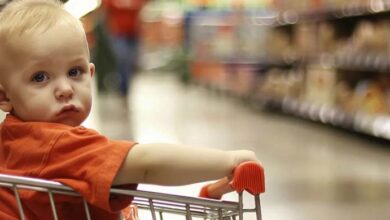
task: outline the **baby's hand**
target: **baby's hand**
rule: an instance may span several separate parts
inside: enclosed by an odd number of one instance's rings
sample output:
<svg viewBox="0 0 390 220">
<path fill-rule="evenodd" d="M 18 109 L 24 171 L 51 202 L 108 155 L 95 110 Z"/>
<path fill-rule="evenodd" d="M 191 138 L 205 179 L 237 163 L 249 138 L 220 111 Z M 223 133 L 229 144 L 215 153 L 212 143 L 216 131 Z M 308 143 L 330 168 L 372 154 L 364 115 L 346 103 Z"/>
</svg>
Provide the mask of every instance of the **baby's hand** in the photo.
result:
<svg viewBox="0 0 390 220">
<path fill-rule="evenodd" d="M 237 165 L 243 162 L 250 161 L 255 161 L 260 162 L 257 157 L 255 153 L 253 151 L 247 150 L 236 150 L 231 152 L 235 155 L 235 160 L 237 163 Z"/>
<path fill-rule="evenodd" d="M 264 192 L 264 171 L 261 163 L 257 158 L 253 151 L 245 150 L 237 150 L 235 151 L 229 151 L 230 158 L 232 162 L 231 165 L 231 173 L 226 177 L 221 179 L 216 182 L 209 184 L 205 185 L 201 190 L 199 196 L 201 197 L 219 199 L 225 194 L 235 190 L 238 192 L 245 190 L 249 192 L 254 195 Z"/>
<path fill-rule="evenodd" d="M 230 151 L 231 155 L 231 158 L 233 158 L 233 169 L 239 165 L 240 164 L 244 162 L 251 161 L 257 162 L 257 163 L 261 164 L 261 163 L 254 152 L 249 150 L 237 150 L 233 151 Z"/>
</svg>

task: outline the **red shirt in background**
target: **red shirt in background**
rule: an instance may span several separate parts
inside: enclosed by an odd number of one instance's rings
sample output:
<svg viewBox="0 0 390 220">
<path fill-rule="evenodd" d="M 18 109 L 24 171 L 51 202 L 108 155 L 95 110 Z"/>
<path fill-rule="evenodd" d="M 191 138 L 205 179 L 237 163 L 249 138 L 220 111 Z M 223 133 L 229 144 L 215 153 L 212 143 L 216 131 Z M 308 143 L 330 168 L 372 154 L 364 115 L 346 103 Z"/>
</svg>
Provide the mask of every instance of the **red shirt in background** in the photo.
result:
<svg viewBox="0 0 390 220">
<path fill-rule="evenodd" d="M 145 0 L 103 0 L 102 5 L 105 12 L 108 25 L 110 32 L 117 35 L 124 36 L 137 36 L 139 29 L 139 14 L 141 10 L 145 3 Z"/>
</svg>

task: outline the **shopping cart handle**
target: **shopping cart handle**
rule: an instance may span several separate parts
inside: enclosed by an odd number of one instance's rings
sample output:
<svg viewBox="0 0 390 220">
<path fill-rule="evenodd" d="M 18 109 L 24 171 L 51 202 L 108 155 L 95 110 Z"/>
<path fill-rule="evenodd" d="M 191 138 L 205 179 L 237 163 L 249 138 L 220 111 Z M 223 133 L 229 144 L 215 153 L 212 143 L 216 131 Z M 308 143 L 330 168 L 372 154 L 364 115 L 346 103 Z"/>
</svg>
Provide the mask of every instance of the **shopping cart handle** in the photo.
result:
<svg viewBox="0 0 390 220">
<path fill-rule="evenodd" d="M 201 190 L 199 195 L 200 197 L 209 198 L 220 199 L 223 194 L 230 192 L 234 190 L 239 193 L 245 190 L 254 195 L 258 195 L 261 193 L 265 192 L 265 183 L 264 170 L 261 164 L 254 162 L 244 162 L 235 168 L 231 181 L 226 178 L 220 179 L 219 181 L 203 186 Z"/>
</svg>

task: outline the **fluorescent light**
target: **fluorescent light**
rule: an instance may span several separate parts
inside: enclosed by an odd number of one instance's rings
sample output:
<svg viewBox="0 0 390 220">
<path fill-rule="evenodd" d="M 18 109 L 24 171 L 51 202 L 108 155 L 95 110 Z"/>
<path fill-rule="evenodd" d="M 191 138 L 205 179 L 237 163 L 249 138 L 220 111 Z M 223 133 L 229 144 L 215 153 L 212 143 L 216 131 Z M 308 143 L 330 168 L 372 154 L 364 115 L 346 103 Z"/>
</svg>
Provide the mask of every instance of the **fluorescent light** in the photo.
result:
<svg viewBox="0 0 390 220">
<path fill-rule="evenodd" d="M 99 7 L 101 3 L 101 0 L 81 0 L 83 1 L 77 0 L 68 0 L 64 5 L 65 10 L 66 10 L 73 15 L 78 18 L 80 18 Z"/>
</svg>

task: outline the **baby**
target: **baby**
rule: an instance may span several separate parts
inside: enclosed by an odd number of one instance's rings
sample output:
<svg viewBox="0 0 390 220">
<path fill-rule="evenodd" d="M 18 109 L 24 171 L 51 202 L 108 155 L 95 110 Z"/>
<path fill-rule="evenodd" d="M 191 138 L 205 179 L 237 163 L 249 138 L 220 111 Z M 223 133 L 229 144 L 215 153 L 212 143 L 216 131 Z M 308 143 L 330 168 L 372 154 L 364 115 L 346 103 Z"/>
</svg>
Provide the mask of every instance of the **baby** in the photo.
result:
<svg viewBox="0 0 390 220">
<path fill-rule="evenodd" d="M 169 185 L 180 185 L 223 178 L 230 176 L 234 168 L 239 164 L 246 161 L 258 161 L 254 153 L 246 150 L 224 151 L 215 149 L 163 144 L 140 144 L 129 141 L 111 140 L 91 129 L 80 126 L 90 112 L 92 103 L 91 86 L 95 70 L 94 64 L 90 62 L 89 50 L 84 29 L 79 21 L 62 8 L 62 4 L 54 0 L 13 0 L 0 13 L 0 109 L 8 114 L 0 126 L 0 173 L 41 178 L 60 182 L 71 187 L 82 195 L 90 203 L 92 219 L 118 219 L 119 211 L 132 203 L 130 198 L 111 197 L 109 191 L 112 185 L 135 189 L 138 183 Z M 41 205 L 47 202 L 47 195 L 25 191 L 21 191 L 20 196 L 23 202 L 24 211 L 27 219 L 46 219 L 52 212 Z M 56 198 L 59 219 L 85 219 L 83 206 L 79 199 L 64 197 Z M 0 188 L 0 219 L 19 219 L 13 192 L 7 189 Z"/>
</svg>

